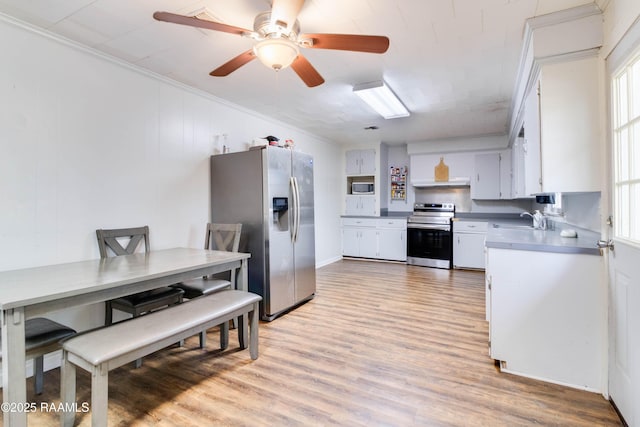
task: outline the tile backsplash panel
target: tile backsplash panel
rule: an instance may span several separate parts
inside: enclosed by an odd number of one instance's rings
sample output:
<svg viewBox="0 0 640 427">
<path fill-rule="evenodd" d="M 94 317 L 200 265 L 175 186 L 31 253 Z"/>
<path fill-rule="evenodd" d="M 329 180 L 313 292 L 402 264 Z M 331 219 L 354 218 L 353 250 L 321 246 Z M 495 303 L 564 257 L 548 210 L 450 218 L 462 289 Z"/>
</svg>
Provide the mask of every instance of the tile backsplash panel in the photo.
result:
<svg viewBox="0 0 640 427">
<path fill-rule="evenodd" d="M 425 203 L 454 203 L 458 212 L 491 213 L 518 213 L 532 210 L 532 201 L 528 199 L 520 200 L 472 200 L 470 194 L 470 187 L 432 187 L 428 188 L 415 188 L 415 201 Z"/>
<path fill-rule="evenodd" d="M 568 224 L 598 232 L 601 231 L 602 212 L 601 203 L 601 192 L 590 192 L 588 193 L 562 193 L 562 208 L 565 214 L 565 219 Z"/>
</svg>

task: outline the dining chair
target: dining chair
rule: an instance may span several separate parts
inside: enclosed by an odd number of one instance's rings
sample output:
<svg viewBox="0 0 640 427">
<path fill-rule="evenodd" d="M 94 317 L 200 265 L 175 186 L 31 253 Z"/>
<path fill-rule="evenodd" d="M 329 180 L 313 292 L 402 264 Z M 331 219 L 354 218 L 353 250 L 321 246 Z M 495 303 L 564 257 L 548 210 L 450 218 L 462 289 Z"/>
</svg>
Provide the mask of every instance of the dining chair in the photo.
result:
<svg viewBox="0 0 640 427">
<path fill-rule="evenodd" d="M 25 344 L 26 360 L 33 359 L 33 366 L 34 388 L 36 394 L 41 394 L 43 390 L 44 372 L 44 355 L 55 351 L 61 348 L 59 343 L 61 339 L 77 334 L 75 330 L 52 320 L 45 318 L 32 318 L 25 321 Z M 0 354 L 2 344 L 0 340 Z"/>
<path fill-rule="evenodd" d="M 184 291 L 176 287 L 167 286 L 147 291 L 138 293 L 107 301 L 105 305 L 105 325 L 111 325 L 113 321 L 113 310 L 118 310 L 131 314 L 134 318 L 157 309 L 181 303 L 183 298 Z M 115 256 L 128 255 L 135 253 L 139 246 L 144 243 L 145 254 L 149 252 L 149 226 L 119 229 L 100 229 L 96 230 L 98 244 L 101 258 L 107 258 L 110 250 Z M 137 359 L 135 367 L 141 367 L 141 359 Z"/>
<path fill-rule="evenodd" d="M 210 276 L 205 276 L 194 279 L 184 281 L 172 286 L 184 290 L 184 298 L 191 299 L 210 294 L 225 289 L 235 289 L 236 275 L 236 269 L 230 272 L 226 272 Z M 232 224 L 207 223 L 206 229 L 204 249 L 213 250 L 218 250 L 232 252 L 238 252 L 239 248 L 242 227 L 242 223 Z M 206 343 L 206 331 L 200 332 L 200 347 L 205 349 Z"/>
</svg>

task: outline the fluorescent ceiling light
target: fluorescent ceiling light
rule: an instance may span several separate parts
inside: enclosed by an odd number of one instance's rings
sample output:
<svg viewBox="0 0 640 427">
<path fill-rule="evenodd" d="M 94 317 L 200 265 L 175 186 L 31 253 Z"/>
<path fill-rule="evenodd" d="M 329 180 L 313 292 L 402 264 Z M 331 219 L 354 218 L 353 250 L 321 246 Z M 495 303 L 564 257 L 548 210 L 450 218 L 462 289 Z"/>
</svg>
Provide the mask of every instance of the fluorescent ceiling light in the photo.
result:
<svg viewBox="0 0 640 427">
<path fill-rule="evenodd" d="M 389 87 L 382 81 L 377 81 L 354 86 L 353 92 L 377 112 L 386 119 L 389 119 L 409 116 L 411 114 Z"/>
</svg>

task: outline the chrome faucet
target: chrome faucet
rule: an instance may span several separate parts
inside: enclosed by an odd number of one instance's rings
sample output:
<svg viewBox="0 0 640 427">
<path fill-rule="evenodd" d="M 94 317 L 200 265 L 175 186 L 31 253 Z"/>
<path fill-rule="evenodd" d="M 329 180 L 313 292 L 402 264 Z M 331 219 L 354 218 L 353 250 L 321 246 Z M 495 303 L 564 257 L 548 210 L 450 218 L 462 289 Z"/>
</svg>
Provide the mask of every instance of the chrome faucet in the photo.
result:
<svg viewBox="0 0 640 427">
<path fill-rule="evenodd" d="M 534 217 L 534 216 L 530 213 L 526 211 L 525 211 L 520 214 L 520 217 L 524 217 L 526 215 L 530 216 L 532 219 L 533 221 Z"/>
<path fill-rule="evenodd" d="M 531 217 L 533 222 L 533 228 L 536 229 L 547 230 L 548 224 L 546 216 L 542 214 L 538 209 L 532 214 L 526 211 L 521 213 L 520 217 L 527 215 Z"/>
</svg>

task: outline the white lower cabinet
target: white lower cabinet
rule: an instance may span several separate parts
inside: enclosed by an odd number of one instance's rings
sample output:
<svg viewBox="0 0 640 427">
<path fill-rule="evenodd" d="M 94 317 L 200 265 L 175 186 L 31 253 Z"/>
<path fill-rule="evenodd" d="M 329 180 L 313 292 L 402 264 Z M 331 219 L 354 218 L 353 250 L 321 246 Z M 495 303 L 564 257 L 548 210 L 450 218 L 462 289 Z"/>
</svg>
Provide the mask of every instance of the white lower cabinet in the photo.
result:
<svg viewBox="0 0 640 427">
<path fill-rule="evenodd" d="M 371 229 L 364 227 L 345 227 L 343 230 L 343 255 L 347 256 L 372 258 L 376 256 L 377 235 L 375 229 Z"/>
<path fill-rule="evenodd" d="M 601 302 L 607 300 L 602 257 L 593 255 L 513 250 L 488 247 L 487 252 L 487 282 L 490 286 L 490 353 L 492 358 L 498 360 L 502 371 L 591 391 L 602 392 L 606 389 L 604 372 L 606 372 L 606 306 Z"/>
<path fill-rule="evenodd" d="M 378 235 L 378 258 L 390 260 L 402 261 L 406 261 L 407 244 L 406 241 L 406 220 L 388 219 L 382 220 L 378 220 L 378 227 L 377 231 Z"/>
<path fill-rule="evenodd" d="M 342 218 L 342 234 L 343 256 L 359 257 L 368 258 L 402 261 L 406 261 L 406 220 L 393 218 Z"/>
<path fill-rule="evenodd" d="M 481 269 L 485 269 L 485 252 L 484 248 L 487 229 L 487 221 L 453 221 L 453 267 L 458 268 Z"/>
</svg>

